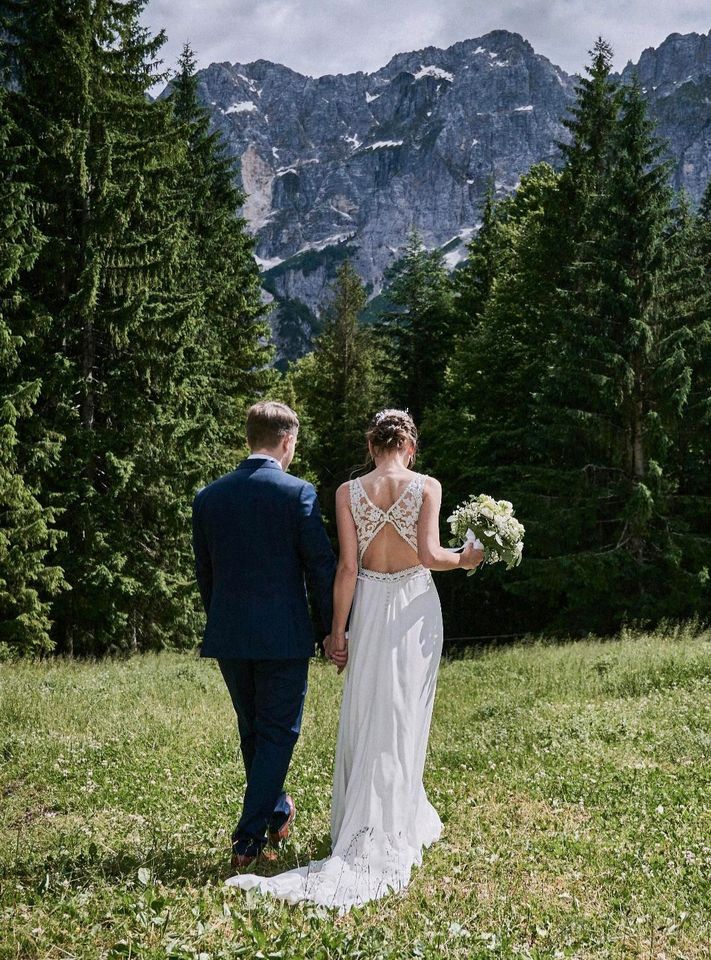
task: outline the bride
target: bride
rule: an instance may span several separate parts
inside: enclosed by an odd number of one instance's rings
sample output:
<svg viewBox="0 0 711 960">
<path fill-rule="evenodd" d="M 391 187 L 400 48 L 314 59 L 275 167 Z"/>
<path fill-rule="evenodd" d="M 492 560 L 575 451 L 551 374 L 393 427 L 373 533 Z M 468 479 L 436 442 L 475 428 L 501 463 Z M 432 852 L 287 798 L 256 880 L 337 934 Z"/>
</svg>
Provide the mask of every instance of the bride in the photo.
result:
<svg viewBox="0 0 711 960">
<path fill-rule="evenodd" d="M 332 855 L 269 878 L 243 873 L 226 881 L 243 889 L 255 888 L 292 903 L 304 901 L 345 910 L 407 887 L 413 867 L 422 862 L 422 850 L 438 839 L 443 825 L 425 793 L 422 778 L 443 638 L 441 606 L 430 570 L 473 569 L 484 556 L 470 544 L 459 554 L 442 548 L 439 539 L 440 484 L 435 479 L 410 470 L 418 447 L 416 426 L 407 411 L 388 409 L 375 415 L 366 434 L 373 470 L 341 486 L 336 493 L 339 561 L 334 587 L 334 614 L 331 634 L 326 641 L 326 654 L 345 674 L 335 759 L 331 821 Z"/>
</svg>

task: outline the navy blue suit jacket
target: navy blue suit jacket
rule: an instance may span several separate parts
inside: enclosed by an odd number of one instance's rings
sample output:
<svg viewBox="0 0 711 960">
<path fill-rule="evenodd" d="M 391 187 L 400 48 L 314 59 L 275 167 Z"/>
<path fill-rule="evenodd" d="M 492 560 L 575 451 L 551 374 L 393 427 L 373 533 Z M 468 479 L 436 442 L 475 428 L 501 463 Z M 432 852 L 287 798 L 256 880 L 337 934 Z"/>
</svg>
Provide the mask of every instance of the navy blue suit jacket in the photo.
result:
<svg viewBox="0 0 711 960">
<path fill-rule="evenodd" d="M 266 459 L 246 459 L 234 470 L 198 491 L 193 502 L 193 543 L 197 581 L 207 616 L 201 656 L 223 658 L 275 659 L 313 656 L 315 641 L 304 582 L 307 578 L 325 635 L 330 631 L 332 615 L 332 592 L 336 563 L 323 523 L 314 486 L 283 471 L 278 464 Z"/>
</svg>

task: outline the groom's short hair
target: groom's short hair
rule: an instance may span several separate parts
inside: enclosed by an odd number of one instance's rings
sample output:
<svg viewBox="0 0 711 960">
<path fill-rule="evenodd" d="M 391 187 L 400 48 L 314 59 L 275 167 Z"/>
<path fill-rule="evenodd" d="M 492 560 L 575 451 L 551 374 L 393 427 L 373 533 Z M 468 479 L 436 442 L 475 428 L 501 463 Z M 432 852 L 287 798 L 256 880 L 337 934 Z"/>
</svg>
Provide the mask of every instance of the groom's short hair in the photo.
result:
<svg viewBox="0 0 711 960">
<path fill-rule="evenodd" d="M 275 401 L 267 401 L 254 404 L 248 411 L 246 428 L 248 446 L 252 449 L 259 448 L 275 448 L 285 434 L 295 433 L 299 426 L 299 421 L 295 412 L 288 405 Z"/>
</svg>

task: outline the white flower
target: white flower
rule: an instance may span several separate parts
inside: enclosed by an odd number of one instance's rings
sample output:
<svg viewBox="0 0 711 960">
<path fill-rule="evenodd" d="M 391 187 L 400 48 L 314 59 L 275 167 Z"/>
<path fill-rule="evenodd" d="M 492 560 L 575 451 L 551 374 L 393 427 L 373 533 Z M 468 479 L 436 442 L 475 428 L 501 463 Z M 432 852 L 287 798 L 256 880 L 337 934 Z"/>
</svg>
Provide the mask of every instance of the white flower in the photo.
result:
<svg viewBox="0 0 711 960">
<path fill-rule="evenodd" d="M 520 563 L 522 559 L 524 526 L 514 515 L 513 506 L 510 501 L 502 500 L 497 501 L 484 493 L 459 505 L 447 520 L 454 538 L 461 546 L 468 537 L 468 530 L 484 544 L 484 563 L 489 564 L 503 560 L 508 570 Z"/>
</svg>

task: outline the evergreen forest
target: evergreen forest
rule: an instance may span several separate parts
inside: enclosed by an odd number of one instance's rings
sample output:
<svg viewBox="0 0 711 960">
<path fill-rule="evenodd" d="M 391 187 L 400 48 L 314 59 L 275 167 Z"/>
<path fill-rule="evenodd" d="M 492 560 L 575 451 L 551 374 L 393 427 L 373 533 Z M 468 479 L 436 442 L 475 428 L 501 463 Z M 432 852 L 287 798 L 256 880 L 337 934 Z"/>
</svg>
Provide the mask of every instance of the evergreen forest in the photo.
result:
<svg viewBox="0 0 711 960">
<path fill-rule="evenodd" d="M 270 328 L 237 170 L 198 96 L 195 53 L 187 43 L 175 68 L 162 68 L 163 32 L 153 36 L 139 24 L 145 0 L 0 0 L 0 656 L 57 654 L 77 657 L 197 645 L 203 624 L 190 545 L 190 508 L 196 489 L 234 467 L 246 453 L 245 410 L 259 398 L 281 399 L 295 407 L 302 423 L 294 471 L 314 482 L 332 535 L 335 487 L 366 467 L 364 430 L 373 413 L 385 406 L 409 408 L 422 432 L 416 469 L 438 476 L 444 487 L 443 543 L 448 512 L 466 497 L 483 492 L 512 501 L 527 531 L 524 561 L 514 572 L 488 567 L 473 576 L 438 576 L 449 647 L 528 635 L 608 635 L 624 627 L 711 617 L 711 185 L 698 208 L 670 185 L 670 171 L 637 81 L 623 86 L 612 80 L 612 50 L 598 38 L 564 124 L 569 134 L 556 165 L 540 162 L 524 173 L 514 194 L 500 198 L 490 189 L 466 260 L 450 273 L 439 250 L 428 250 L 414 224 L 400 257 L 387 271 L 379 315 L 365 323 L 366 288 L 349 260 L 341 262 L 312 352 L 280 371 L 275 367 Z M 171 81 L 170 94 L 154 100 L 146 94 L 160 79 Z"/>
</svg>

